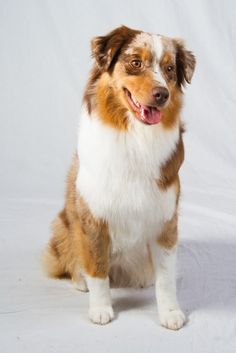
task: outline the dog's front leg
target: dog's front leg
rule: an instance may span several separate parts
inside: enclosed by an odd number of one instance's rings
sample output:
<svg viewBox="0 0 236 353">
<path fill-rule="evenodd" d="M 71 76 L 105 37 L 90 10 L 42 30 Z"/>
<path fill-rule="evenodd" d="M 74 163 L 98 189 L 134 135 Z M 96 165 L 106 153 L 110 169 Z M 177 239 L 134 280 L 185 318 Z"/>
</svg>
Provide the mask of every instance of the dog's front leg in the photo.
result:
<svg viewBox="0 0 236 353">
<path fill-rule="evenodd" d="M 89 292 L 89 317 L 91 321 L 97 324 L 106 324 L 111 321 L 114 315 L 111 303 L 109 280 L 108 274 L 109 272 L 109 236 L 106 225 L 101 222 L 99 224 L 92 219 L 92 221 L 88 222 L 89 226 L 83 225 L 86 233 L 82 235 L 80 242 L 80 262 Z"/>
<path fill-rule="evenodd" d="M 184 325 L 185 319 L 185 315 L 181 310 L 178 303 L 176 292 L 176 245 L 174 239 L 177 240 L 177 234 L 171 233 L 169 232 L 177 232 L 177 228 L 170 222 L 176 222 L 176 220 L 171 220 L 160 236 L 151 246 L 152 260 L 155 272 L 155 286 L 159 317 L 161 325 L 172 330 L 178 330 Z"/>
<path fill-rule="evenodd" d="M 112 320 L 114 316 L 112 307 L 111 302 L 109 282 L 108 276 L 104 278 L 92 277 L 88 275 L 86 276 L 87 284 L 90 293 L 89 296 L 89 317 L 91 321 L 97 324 L 102 324 L 100 325 L 106 324 Z"/>
</svg>

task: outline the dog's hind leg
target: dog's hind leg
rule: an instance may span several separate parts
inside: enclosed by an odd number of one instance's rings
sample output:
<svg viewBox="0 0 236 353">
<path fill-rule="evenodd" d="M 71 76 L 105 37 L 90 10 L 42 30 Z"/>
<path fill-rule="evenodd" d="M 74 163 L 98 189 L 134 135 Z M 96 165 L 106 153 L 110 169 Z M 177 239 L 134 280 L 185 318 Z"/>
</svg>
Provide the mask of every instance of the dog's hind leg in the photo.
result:
<svg viewBox="0 0 236 353">
<path fill-rule="evenodd" d="M 72 277 L 74 265 L 74 259 L 71 255 L 71 246 L 69 236 L 69 222 L 67 218 L 65 210 L 61 211 L 52 224 L 52 236 L 46 249 L 43 255 L 43 264 L 45 271 L 49 277 L 58 278 L 68 277 Z"/>
</svg>

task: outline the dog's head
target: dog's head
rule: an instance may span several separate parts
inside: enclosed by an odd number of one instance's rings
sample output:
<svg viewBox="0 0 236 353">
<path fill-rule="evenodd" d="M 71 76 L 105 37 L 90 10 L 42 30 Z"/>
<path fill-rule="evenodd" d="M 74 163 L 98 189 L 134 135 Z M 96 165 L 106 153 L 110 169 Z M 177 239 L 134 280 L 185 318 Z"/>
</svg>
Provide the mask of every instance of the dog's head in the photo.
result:
<svg viewBox="0 0 236 353">
<path fill-rule="evenodd" d="M 186 82 L 190 83 L 192 78 L 195 66 L 195 59 L 193 54 L 185 48 L 182 40 L 169 38 L 164 36 L 138 31 L 123 26 L 116 29 L 107 35 L 94 38 L 92 41 L 92 53 L 96 63 L 94 77 L 92 78 L 93 82 L 100 80 L 101 84 L 99 84 L 101 100 L 105 97 L 109 97 L 109 102 L 116 107 L 120 104 L 122 108 L 132 112 L 134 116 L 142 122 L 150 125 L 159 123 L 163 118 L 171 120 L 171 112 L 177 113 L 181 106 L 181 99 L 182 87 Z"/>
</svg>

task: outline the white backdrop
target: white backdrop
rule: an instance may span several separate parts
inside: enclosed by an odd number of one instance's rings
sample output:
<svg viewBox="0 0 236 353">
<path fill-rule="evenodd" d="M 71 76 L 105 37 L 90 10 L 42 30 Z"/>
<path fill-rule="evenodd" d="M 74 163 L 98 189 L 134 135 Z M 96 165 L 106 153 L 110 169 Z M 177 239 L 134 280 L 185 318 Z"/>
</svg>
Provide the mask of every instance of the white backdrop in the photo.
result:
<svg viewBox="0 0 236 353">
<path fill-rule="evenodd" d="M 177 1 L 159 0 L 133 1 L 129 0 L 116 2 L 101 0 L 97 1 L 59 0 L 51 1 L 41 0 L 1 1 L 0 16 L 0 32 L 1 52 L 0 56 L 1 140 L 1 175 L 0 194 L 6 197 L 43 198 L 58 198 L 62 196 L 64 177 L 76 145 L 76 133 L 82 93 L 91 64 L 90 57 L 90 40 L 93 36 L 104 34 L 120 24 L 153 32 L 186 38 L 187 46 L 196 53 L 197 67 L 192 86 L 187 88 L 185 109 L 183 115 L 187 127 L 186 142 L 186 162 L 182 171 L 183 180 L 186 185 L 231 188 L 236 177 L 234 165 L 236 160 L 235 137 L 235 84 L 236 80 L 235 59 L 235 21 L 236 11 L 235 1 Z"/>
<path fill-rule="evenodd" d="M 0 305 L 0 323 L 7 331 L 2 339 L 5 351 L 31 352 L 34 344 L 34 352 L 69 351 L 74 352 L 106 352 L 105 346 L 111 352 L 158 352 L 170 352 L 180 347 L 179 352 L 235 353 L 236 349 L 236 262 L 235 258 L 236 240 L 235 228 L 236 194 L 235 186 L 236 178 L 236 61 L 235 31 L 236 1 L 184 0 L 129 0 L 116 2 L 105 0 L 90 1 L 68 0 L 0 0 L 0 143 L 1 249 L 1 282 L 5 282 L 0 292 L 3 299 Z M 65 177 L 76 144 L 78 119 L 80 110 L 82 93 L 91 64 L 89 43 L 92 36 L 101 35 L 122 24 L 147 31 L 185 38 L 188 47 L 196 54 L 197 66 L 192 85 L 187 87 L 183 115 L 187 131 L 185 135 L 186 159 L 181 174 L 183 189 L 180 226 L 179 283 L 180 300 L 190 315 L 189 325 L 178 333 L 169 333 L 158 327 L 152 289 L 141 293 L 115 291 L 115 310 L 125 312 L 108 328 L 91 328 L 86 318 L 86 298 L 67 289 L 64 282 L 47 281 L 40 273 L 38 257 L 48 237 L 48 223 L 62 203 Z M 92 334 L 94 339 L 86 341 Z M 134 332 L 129 331 L 135 325 Z"/>
</svg>

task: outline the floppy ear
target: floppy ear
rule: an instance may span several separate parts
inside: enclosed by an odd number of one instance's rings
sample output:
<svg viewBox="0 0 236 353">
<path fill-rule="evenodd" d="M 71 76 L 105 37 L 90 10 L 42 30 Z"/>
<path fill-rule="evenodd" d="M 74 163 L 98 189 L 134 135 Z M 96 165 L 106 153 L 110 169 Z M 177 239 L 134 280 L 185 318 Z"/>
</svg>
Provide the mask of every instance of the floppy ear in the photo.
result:
<svg viewBox="0 0 236 353">
<path fill-rule="evenodd" d="M 129 28 L 125 26 L 121 26 L 104 36 L 95 37 L 91 42 L 92 55 L 95 59 L 100 70 L 103 71 L 107 71 L 117 59 L 120 53 L 122 47 L 133 39 L 133 37 L 140 32 Z"/>
<path fill-rule="evenodd" d="M 184 42 L 180 39 L 176 39 L 174 40 L 176 47 L 176 62 L 177 78 L 177 82 L 179 86 L 186 84 L 184 83 L 186 82 L 190 84 L 195 69 L 196 61 L 194 54 L 190 51 L 185 48 Z"/>
</svg>

